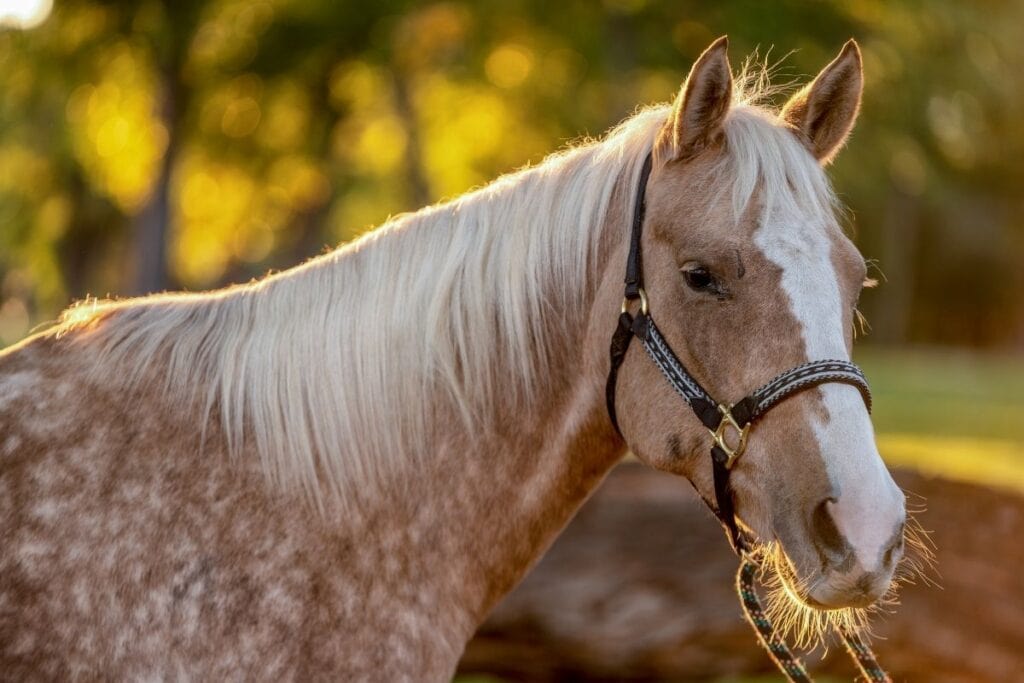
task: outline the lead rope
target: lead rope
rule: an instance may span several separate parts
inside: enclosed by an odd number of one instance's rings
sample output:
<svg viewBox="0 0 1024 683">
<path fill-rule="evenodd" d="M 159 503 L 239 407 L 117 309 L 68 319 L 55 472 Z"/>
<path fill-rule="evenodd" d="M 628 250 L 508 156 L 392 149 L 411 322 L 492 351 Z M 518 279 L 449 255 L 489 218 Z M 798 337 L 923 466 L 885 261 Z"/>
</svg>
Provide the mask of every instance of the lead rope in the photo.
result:
<svg viewBox="0 0 1024 683">
<path fill-rule="evenodd" d="M 795 657 L 783 639 L 779 636 L 766 615 L 754 587 L 755 576 L 759 568 L 745 553 L 742 557 L 736 579 L 737 590 L 745 616 L 754 629 L 760 642 L 768 652 L 771 659 L 785 675 L 788 681 L 795 683 L 811 683 L 811 679 L 799 659 Z"/>
<path fill-rule="evenodd" d="M 745 616 L 772 660 L 791 683 L 811 683 L 812 680 L 801 662 L 793 653 L 785 642 L 779 635 L 767 617 L 755 589 L 755 580 L 760 567 L 746 552 L 742 552 L 740 565 L 736 579 L 737 590 Z M 879 665 L 869 646 L 855 633 L 843 628 L 836 628 L 847 651 L 866 681 L 870 683 L 891 683 L 891 679 Z"/>
<path fill-rule="evenodd" d="M 875 683 L 891 683 L 891 679 L 878 663 L 874 654 L 866 643 L 855 633 L 841 627 L 837 627 L 837 631 L 842 638 L 848 653 L 868 682 Z"/>
</svg>

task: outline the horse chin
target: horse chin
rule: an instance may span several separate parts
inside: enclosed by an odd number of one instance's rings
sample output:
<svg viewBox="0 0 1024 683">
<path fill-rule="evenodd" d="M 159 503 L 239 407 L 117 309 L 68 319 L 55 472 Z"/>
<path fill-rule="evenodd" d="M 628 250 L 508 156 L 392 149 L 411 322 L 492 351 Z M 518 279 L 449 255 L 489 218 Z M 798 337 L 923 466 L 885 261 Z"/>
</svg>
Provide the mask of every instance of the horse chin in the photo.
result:
<svg viewBox="0 0 1024 683">
<path fill-rule="evenodd" d="M 851 606 L 837 607 L 827 605 L 814 597 L 819 590 L 826 589 L 827 579 L 821 576 L 809 581 L 801 577 L 778 541 L 761 546 L 760 552 L 762 570 L 761 581 L 766 590 L 765 614 L 783 637 L 792 639 L 798 647 L 811 647 L 828 642 L 828 637 L 837 627 L 853 632 L 863 632 L 867 630 L 869 612 L 878 609 Z"/>
</svg>

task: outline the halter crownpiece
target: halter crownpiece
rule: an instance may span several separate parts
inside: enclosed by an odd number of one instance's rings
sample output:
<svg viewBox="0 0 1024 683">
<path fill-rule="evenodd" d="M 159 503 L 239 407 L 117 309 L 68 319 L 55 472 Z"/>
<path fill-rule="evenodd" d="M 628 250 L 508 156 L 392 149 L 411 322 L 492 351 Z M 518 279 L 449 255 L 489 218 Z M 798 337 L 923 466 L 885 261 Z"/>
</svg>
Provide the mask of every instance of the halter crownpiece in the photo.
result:
<svg viewBox="0 0 1024 683">
<path fill-rule="evenodd" d="M 858 366 L 847 360 L 818 360 L 807 362 L 782 373 L 734 404 L 716 401 L 680 361 L 654 323 L 643 283 L 641 240 L 645 211 L 645 193 L 652 167 L 652 156 L 649 152 L 642 166 L 635 199 L 626 272 L 624 297 L 618 322 L 610 343 L 610 367 L 606 385 L 606 405 L 613 425 L 621 437 L 615 406 L 617 376 L 634 336 L 640 340 L 644 349 L 672 387 L 687 404 L 712 436 L 711 455 L 715 495 L 714 505 L 706 501 L 725 529 L 732 547 L 742 558 L 737 586 L 748 618 L 775 663 L 791 681 L 810 681 L 806 671 L 776 634 L 764 614 L 752 585 L 757 566 L 738 527 L 729 479 L 732 468 L 745 451 L 751 428 L 767 411 L 793 395 L 825 383 L 836 382 L 857 387 L 870 413 L 872 401 L 866 378 Z M 871 681 L 889 681 L 888 677 L 878 666 L 866 645 L 853 633 L 840 631 L 846 646 L 863 674 Z M 636 300 L 640 303 L 635 316 L 629 311 Z"/>
</svg>

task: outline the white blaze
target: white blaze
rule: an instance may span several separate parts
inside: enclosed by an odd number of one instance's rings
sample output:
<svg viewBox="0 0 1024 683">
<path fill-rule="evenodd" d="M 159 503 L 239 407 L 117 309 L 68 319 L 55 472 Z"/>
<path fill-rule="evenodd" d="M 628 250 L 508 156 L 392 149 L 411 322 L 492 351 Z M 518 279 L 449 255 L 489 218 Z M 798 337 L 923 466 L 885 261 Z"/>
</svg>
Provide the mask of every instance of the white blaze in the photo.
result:
<svg viewBox="0 0 1024 683">
<path fill-rule="evenodd" d="M 829 417 L 827 421 L 815 419 L 813 425 L 830 480 L 839 493 L 838 502 L 829 509 L 838 529 L 854 550 L 861 570 L 869 572 L 879 570 L 885 549 L 903 515 L 903 494 L 893 482 L 878 453 L 869 416 L 857 389 L 849 385 L 830 383 L 820 386 Z M 824 225 L 780 208 L 771 212 L 754 236 L 754 241 L 768 259 L 782 270 L 782 285 L 801 328 L 808 360 L 849 359 L 844 333 L 843 299 L 831 257 L 831 242 Z"/>
</svg>

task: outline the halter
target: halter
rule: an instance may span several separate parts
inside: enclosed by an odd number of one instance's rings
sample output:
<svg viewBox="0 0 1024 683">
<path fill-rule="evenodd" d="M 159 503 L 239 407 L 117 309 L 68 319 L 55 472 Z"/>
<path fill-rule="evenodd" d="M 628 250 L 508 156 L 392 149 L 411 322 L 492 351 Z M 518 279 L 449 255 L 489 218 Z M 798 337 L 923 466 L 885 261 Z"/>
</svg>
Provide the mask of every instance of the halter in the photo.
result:
<svg viewBox="0 0 1024 683">
<path fill-rule="evenodd" d="M 806 671 L 774 631 L 764 614 L 752 585 L 758 565 L 738 527 L 729 479 L 733 466 L 744 453 L 752 426 L 772 408 L 793 395 L 825 383 L 836 382 L 857 387 L 870 413 L 872 400 L 865 376 L 856 364 L 843 360 L 819 360 L 807 362 L 782 373 L 734 404 L 716 401 L 683 365 L 659 331 L 650 313 L 648 300 L 643 284 L 641 238 L 645 212 L 645 193 L 652 166 L 652 156 L 649 152 L 642 167 L 635 200 L 629 250 L 626 267 L 625 292 L 619 319 L 610 344 L 610 368 L 606 386 L 607 409 L 615 429 L 621 435 L 614 403 L 618 373 L 634 337 L 640 340 L 644 349 L 672 387 L 687 404 L 713 437 L 710 452 L 713 471 L 715 502 L 706 501 L 725 529 L 731 545 L 742 558 L 737 585 L 745 613 L 775 662 L 791 681 L 809 681 Z M 840 631 L 849 652 L 869 681 L 889 681 L 864 644 L 855 633 Z M 631 304 L 638 301 L 639 305 L 636 315 L 630 313 Z"/>
</svg>

